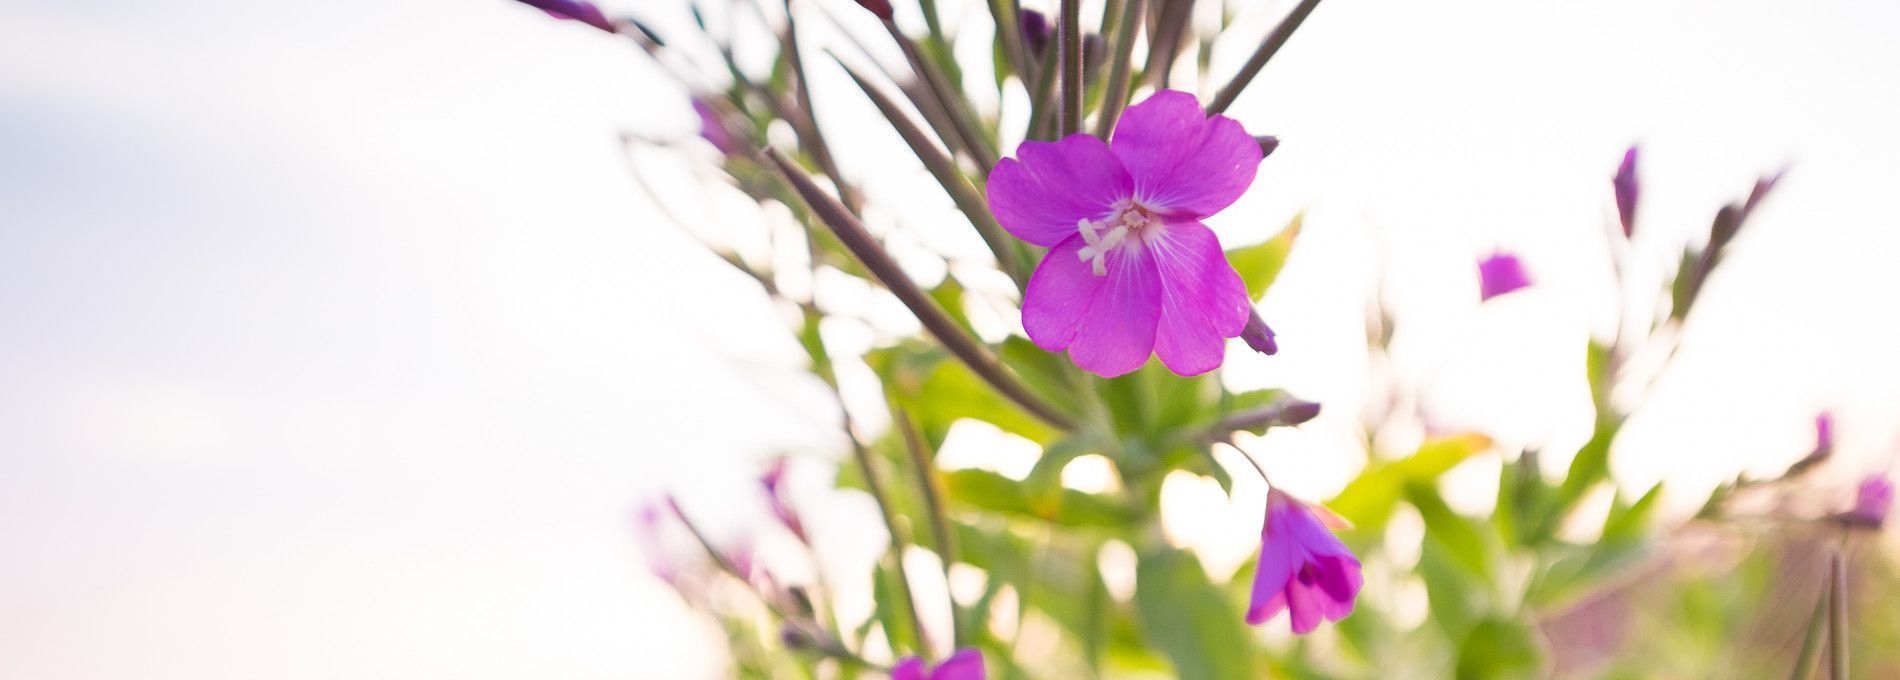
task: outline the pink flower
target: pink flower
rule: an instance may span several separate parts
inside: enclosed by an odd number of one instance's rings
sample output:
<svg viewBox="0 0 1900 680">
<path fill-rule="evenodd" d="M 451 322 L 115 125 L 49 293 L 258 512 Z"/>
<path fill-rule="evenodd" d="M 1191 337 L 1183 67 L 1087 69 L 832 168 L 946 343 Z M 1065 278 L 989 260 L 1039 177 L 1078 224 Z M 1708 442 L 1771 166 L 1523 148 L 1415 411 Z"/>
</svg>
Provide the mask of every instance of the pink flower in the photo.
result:
<svg viewBox="0 0 1900 680">
<path fill-rule="evenodd" d="M 1482 302 L 1517 290 L 1529 286 L 1531 282 L 1521 262 L 1515 255 L 1503 250 L 1497 250 L 1478 263 Z"/>
<path fill-rule="evenodd" d="M 1290 610 L 1291 628 L 1295 634 L 1305 634 L 1316 628 L 1321 618 L 1336 622 L 1350 614 L 1357 594 L 1363 582 L 1360 563 L 1315 513 L 1314 508 L 1277 490 L 1269 490 L 1267 514 L 1262 533 L 1262 544 L 1246 621 L 1252 625 L 1262 624 L 1285 610 Z M 1328 520 L 1343 523 L 1322 508 Z"/>
<path fill-rule="evenodd" d="M 787 463 L 786 458 L 779 458 L 774 460 L 759 480 L 766 493 L 768 505 L 774 516 L 789 530 L 803 542 L 808 539 L 801 521 L 789 503 L 783 484 Z"/>
<path fill-rule="evenodd" d="M 1612 181 L 1621 226 L 1626 237 L 1633 235 L 1635 213 L 1639 195 L 1640 185 L 1636 172 L 1636 165 L 1638 157 L 1638 147 L 1632 145 L 1626 152 L 1617 172 Z"/>
<path fill-rule="evenodd" d="M 584 0 L 519 0 L 523 3 L 539 9 L 556 18 L 581 22 L 610 33 L 618 32 L 616 26 L 593 4 Z"/>
<path fill-rule="evenodd" d="M 933 669 L 927 669 L 924 661 L 918 657 L 905 657 L 892 670 L 892 680 L 984 680 L 985 672 L 982 658 L 979 650 L 968 648 L 958 650 Z"/>
<path fill-rule="evenodd" d="M 1882 525 L 1892 505 L 1894 489 L 1892 483 L 1883 476 L 1875 475 L 1862 481 L 1857 490 L 1856 504 L 1853 509 L 1843 514 L 1842 518 L 1849 521 L 1878 527 Z"/>
<path fill-rule="evenodd" d="M 1225 340 L 1242 334 L 1251 306 L 1241 279 L 1228 263 L 1215 234 L 1200 222 L 1237 200 L 1253 181 L 1261 156 L 1260 147 L 1238 122 L 1221 115 L 1206 117 L 1192 95 L 1167 89 L 1128 109 L 1117 125 L 1111 145 L 1086 134 L 1073 134 L 1057 142 L 1023 142 L 1014 159 L 1003 159 L 988 178 L 987 191 L 992 210 L 1005 229 L 1022 240 L 1051 249 L 1028 282 L 1023 309 L 1024 329 L 1037 345 L 1049 351 L 1067 351 L 1077 366 L 1106 378 L 1124 374 L 1143 366 L 1152 351 L 1170 371 L 1194 376 L 1221 366 Z"/>
</svg>

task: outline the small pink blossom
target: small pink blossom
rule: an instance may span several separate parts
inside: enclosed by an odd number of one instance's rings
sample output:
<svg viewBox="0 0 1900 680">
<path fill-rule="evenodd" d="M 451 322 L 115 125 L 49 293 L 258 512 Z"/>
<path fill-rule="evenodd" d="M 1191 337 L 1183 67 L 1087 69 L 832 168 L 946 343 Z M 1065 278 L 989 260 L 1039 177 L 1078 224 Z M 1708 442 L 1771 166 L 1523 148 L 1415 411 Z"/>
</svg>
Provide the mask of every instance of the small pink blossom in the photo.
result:
<svg viewBox="0 0 1900 680">
<path fill-rule="evenodd" d="M 892 669 L 892 680 L 984 680 L 986 676 L 981 654 L 977 649 L 965 648 L 958 650 L 932 669 L 927 668 L 925 663 L 920 657 L 905 657 Z"/>
<path fill-rule="evenodd" d="M 1314 508 L 1275 489 L 1269 491 L 1266 518 L 1262 532 L 1262 544 L 1246 620 L 1251 626 L 1264 623 L 1284 610 L 1290 611 L 1291 627 L 1295 634 L 1305 634 L 1315 629 L 1321 619 L 1338 621 L 1350 614 L 1363 581 L 1360 563 L 1315 513 Z"/>
<path fill-rule="evenodd" d="M 1517 255 L 1498 249 L 1478 263 L 1480 278 L 1481 302 L 1530 286 L 1531 281 Z"/>
<path fill-rule="evenodd" d="M 1000 224 L 1019 239 L 1051 249 L 1027 283 L 1022 320 L 1030 339 L 1047 351 L 1066 351 L 1077 367 L 1110 378 L 1136 370 L 1153 354 L 1178 375 L 1198 375 L 1221 366 L 1226 338 L 1240 337 L 1248 321 L 1250 305 L 1243 282 L 1227 261 L 1215 234 L 1200 222 L 1236 201 L 1252 183 L 1262 156 L 1259 144 L 1232 118 L 1205 115 L 1192 95 L 1167 89 L 1128 109 L 1118 123 L 1111 144 L 1086 134 L 1074 134 L 1056 142 L 1024 141 L 1014 158 L 1001 160 L 987 180 L 988 201 Z"/>
</svg>

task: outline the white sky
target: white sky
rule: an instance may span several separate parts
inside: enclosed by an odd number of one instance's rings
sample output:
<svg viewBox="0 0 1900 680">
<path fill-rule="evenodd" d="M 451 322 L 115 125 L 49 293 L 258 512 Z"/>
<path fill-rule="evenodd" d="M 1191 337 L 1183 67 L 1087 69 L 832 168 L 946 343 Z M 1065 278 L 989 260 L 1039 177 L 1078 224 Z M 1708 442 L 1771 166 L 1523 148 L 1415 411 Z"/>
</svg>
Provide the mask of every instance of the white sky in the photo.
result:
<svg viewBox="0 0 1900 680">
<path fill-rule="evenodd" d="M 0 7 L 0 556 L 0 676 L 41 678 L 460 677 L 701 677 L 719 673 L 701 646 L 718 637 L 641 574 L 628 520 L 634 500 L 666 486 L 706 499 L 744 488 L 748 459 L 821 440 L 825 410 L 778 396 L 797 352 L 775 330 L 771 309 L 668 225 L 628 186 L 616 137 L 624 129 L 662 138 L 691 134 L 689 109 L 630 46 L 502 0 L 304 3 L 185 0 L 139 3 L 29 0 Z M 1597 236 L 1612 213 L 1607 178 L 1628 141 L 1643 141 L 1644 201 L 1637 256 L 1658 266 L 1762 171 L 1795 164 L 1708 292 L 1680 366 L 1617 452 L 1614 466 L 1634 486 L 1666 475 L 1688 491 L 1748 466 L 1767 471 L 1804 451 L 1815 408 L 1840 411 L 1845 473 L 1885 466 L 1900 422 L 1900 356 L 1890 350 L 1900 242 L 1889 200 L 1900 177 L 1900 7 L 1884 2 L 1334 2 L 1321 8 L 1232 112 L 1254 131 L 1284 138 L 1250 195 L 1214 223 L 1231 244 L 1264 235 L 1308 207 L 1306 242 L 1265 309 L 1283 338 L 1280 358 L 1234 357 L 1236 383 L 1279 382 L 1342 408 L 1257 450 L 1299 492 L 1329 495 L 1359 461 L 1337 450 L 1361 386 L 1357 338 L 1372 251 L 1386 251 L 1412 375 L 1444 369 L 1442 417 L 1485 426 L 1511 445 L 1580 437 L 1577 372 L 1583 329 L 1609 317 Z M 1475 310 L 1471 260 L 1497 243 L 1521 250 L 1539 287 Z M 853 172 L 875 171 L 888 136 L 870 135 L 844 159 Z M 826 101 L 847 122 L 869 114 L 855 98 Z M 1251 46 L 1220 46 L 1215 68 L 1232 68 Z M 1288 2 L 1242 16 L 1261 31 Z"/>
</svg>

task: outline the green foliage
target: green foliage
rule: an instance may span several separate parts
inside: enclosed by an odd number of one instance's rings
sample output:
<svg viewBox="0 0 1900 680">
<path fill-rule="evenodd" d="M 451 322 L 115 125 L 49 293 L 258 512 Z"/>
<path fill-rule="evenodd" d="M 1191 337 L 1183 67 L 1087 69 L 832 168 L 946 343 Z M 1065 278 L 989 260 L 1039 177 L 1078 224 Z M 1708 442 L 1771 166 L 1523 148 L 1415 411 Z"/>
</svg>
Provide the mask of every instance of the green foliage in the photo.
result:
<svg viewBox="0 0 1900 680">
<path fill-rule="evenodd" d="M 1299 234 L 1303 221 L 1303 213 L 1297 215 L 1275 236 L 1259 244 L 1226 251 L 1230 263 L 1241 276 L 1252 299 L 1260 299 L 1277 278 L 1286 261 Z"/>
<path fill-rule="evenodd" d="M 1250 680 L 1254 678 L 1251 636 L 1241 620 L 1239 611 L 1224 592 L 1209 581 L 1199 560 L 1190 554 L 1171 550 L 1147 553 L 1141 556 L 1137 576 L 1135 607 L 1143 636 L 1169 658 L 1177 677 L 1192 680 Z"/>
</svg>

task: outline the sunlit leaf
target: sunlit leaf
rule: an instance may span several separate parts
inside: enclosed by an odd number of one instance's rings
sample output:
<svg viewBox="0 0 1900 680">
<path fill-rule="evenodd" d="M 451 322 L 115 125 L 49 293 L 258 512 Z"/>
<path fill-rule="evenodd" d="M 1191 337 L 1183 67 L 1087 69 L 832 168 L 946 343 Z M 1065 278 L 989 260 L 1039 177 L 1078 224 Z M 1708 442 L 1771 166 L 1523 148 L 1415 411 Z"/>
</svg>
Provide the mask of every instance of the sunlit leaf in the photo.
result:
<svg viewBox="0 0 1900 680">
<path fill-rule="evenodd" d="M 1210 583 L 1198 559 L 1186 551 L 1165 550 L 1141 555 L 1138 568 L 1135 607 L 1142 632 L 1152 645 L 1162 650 L 1173 664 L 1176 677 L 1204 680 L 1252 680 L 1257 677 L 1253 670 L 1252 644 L 1241 614 L 1221 589 Z"/>
<path fill-rule="evenodd" d="M 1246 286 L 1250 299 L 1258 300 L 1269 288 L 1283 268 L 1301 229 L 1303 214 L 1296 214 L 1292 221 L 1275 236 L 1264 242 L 1227 251 L 1228 261 L 1241 276 Z"/>
</svg>

